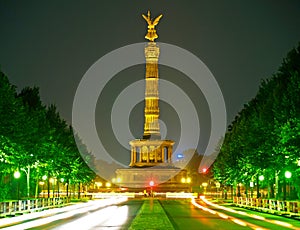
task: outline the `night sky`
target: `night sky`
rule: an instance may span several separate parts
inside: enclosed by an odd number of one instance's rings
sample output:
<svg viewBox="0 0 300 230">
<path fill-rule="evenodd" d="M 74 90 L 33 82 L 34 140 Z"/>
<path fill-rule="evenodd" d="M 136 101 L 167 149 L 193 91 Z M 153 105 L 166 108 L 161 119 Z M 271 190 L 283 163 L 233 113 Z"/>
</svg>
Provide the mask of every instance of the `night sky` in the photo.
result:
<svg viewBox="0 0 300 230">
<path fill-rule="evenodd" d="M 10 1 L 0 0 L 0 62 L 1 70 L 8 76 L 11 83 L 17 86 L 19 90 L 26 86 L 39 86 L 42 100 L 47 104 L 51 103 L 56 104 L 62 117 L 71 123 L 72 115 L 72 104 L 76 89 L 82 77 L 92 64 L 108 52 L 126 45 L 145 41 L 146 23 L 140 15 L 150 9 L 154 18 L 162 12 L 163 16 L 157 28 L 159 37 L 157 41 L 176 45 L 193 53 L 205 63 L 216 78 L 223 93 L 227 109 L 227 120 L 229 124 L 245 103 L 255 96 L 261 80 L 272 76 L 276 71 L 289 50 L 296 46 L 300 40 L 300 1 L 296 0 L 278 1 L 213 1 L 154 0 L 84 1 Z M 137 69 L 133 68 L 124 73 L 122 78 L 131 81 L 144 78 L 144 68 Z M 143 119 L 135 122 L 139 128 L 133 128 L 133 134 L 142 135 Z M 161 70 L 164 79 L 168 79 L 173 70 L 166 68 Z M 134 108 L 142 114 L 143 104 Z M 172 108 L 166 108 L 164 113 L 172 112 Z M 101 113 L 101 104 L 97 108 L 97 114 Z M 174 73 L 174 79 L 181 77 Z M 177 138 L 175 133 L 175 137 L 170 134 L 170 138 Z M 106 98 L 111 97 L 108 91 Z M 203 111 L 203 117 L 208 117 Z M 203 145 L 199 152 L 206 146 Z"/>
</svg>

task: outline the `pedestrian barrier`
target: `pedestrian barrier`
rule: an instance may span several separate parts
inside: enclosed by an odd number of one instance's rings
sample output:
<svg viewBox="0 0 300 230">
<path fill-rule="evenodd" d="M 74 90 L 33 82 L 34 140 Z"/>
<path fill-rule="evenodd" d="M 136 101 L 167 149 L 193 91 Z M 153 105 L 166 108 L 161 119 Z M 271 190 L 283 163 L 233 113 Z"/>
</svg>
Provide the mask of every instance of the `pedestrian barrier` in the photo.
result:
<svg viewBox="0 0 300 230">
<path fill-rule="evenodd" d="M 268 199 L 252 198 L 238 197 L 234 197 L 234 202 L 236 205 L 241 207 L 254 209 L 271 213 L 276 214 L 282 215 L 299 216 L 300 218 L 300 201 L 284 201 Z"/>
<path fill-rule="evenodd" d="M 66 197 L 55 197 L 53 198 L 43 198 L 28 200 L 22 200 L 14 201 L 0 202 L 0 217 L 11 216 L 38 211 L 56 207 L 60 207 L 65 205 L 69 203 L 69 199 Z"/>
</svg>

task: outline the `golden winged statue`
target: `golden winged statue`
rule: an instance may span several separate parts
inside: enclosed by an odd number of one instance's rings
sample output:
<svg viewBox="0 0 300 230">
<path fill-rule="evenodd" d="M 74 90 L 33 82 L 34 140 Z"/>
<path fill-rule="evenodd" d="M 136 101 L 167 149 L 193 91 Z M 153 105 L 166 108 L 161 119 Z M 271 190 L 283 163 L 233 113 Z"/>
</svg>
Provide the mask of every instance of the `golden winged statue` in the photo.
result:
<svg viewBox="0 0 300 230">
<path fill-rule="evenodd" d="M 150 12 L 149 10 L 147 15 L 146 17 L 143 13 L 142 16 L 146 21 L 148 24 L 148 31 L 145 37 L 147 40 L 148 38 L 148 40 L 153 42 L 154 40 L 158 38 L 158 36 L 156 32 L 155 27 L 158 23 L 160 19 L 163 15 L 162 14 L 158 16 L 155 20 L 152 20 L 150 16 Z"/>
</svg>

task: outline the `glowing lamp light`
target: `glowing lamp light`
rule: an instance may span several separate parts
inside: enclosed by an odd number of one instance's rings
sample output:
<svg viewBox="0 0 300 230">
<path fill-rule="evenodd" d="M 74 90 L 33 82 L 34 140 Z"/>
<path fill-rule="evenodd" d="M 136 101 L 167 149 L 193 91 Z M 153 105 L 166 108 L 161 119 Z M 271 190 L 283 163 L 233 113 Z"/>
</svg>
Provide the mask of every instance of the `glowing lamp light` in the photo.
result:
<svg viewBox="0 0 300 230">
<path fill-rule="evenodd" d="M 19 177 L 20 179 L 20 175 L 21 175 L 19 171 L 16 171 L 14 174 L 14 178 L 18 179 Z"/>
<path fill-rule="evenodd" d="M 186 179 L 185 178 L 181 178 L 181 183 L 186 183 Z"/>
<path fill-rule="evenodd" d="M 47 178 L 47 176 L 45 174 L 43 177 L 42 175 L 42 180 L 44 180 L 44 182 Z"/>
<path fill-rule="evenodd" d="M 106 186 L 107 188 L 111 187 L 111 183 L 110 182 L 106 182 Z"/>
<path fill-rule="evenodd" d="M 203 168 L 202 171 L 204 173 L 208 172 L 207 171 L 207 168 Z"/>
<path fill-rule="evenodd" d="M 191 178 L 189 176 L 186 180 L 187 183 L 191 183 Z"/>
<path fill-rule="evenodd" d="M 264 180 L 264 176 L 262 175 L 260 175 L 258 179 L 261 181 L 263 181 Z"/>
<path fill-rule="evenodd" d="M 288 179 L 291 178 L 292 174 L 290 171 L 286 171 L 285 173 L 285 177 Z"/>
<path fill-rule="evenodd" d="M 101 187 L 103 185 L 102 182 L 95 182 L 95 184 L 97 187 Z"/>
<path fill-rule="evenodd" d="M 177 158 L 180 159 L 184 158 L 184 155 L 182 154 L 177 154 Z"/>
<path fill-rule="evenodd" d="M 152 179 L 149 183 L 149 184 L 151 187 L 154 186 L 154 181 Z"/>
</svg>

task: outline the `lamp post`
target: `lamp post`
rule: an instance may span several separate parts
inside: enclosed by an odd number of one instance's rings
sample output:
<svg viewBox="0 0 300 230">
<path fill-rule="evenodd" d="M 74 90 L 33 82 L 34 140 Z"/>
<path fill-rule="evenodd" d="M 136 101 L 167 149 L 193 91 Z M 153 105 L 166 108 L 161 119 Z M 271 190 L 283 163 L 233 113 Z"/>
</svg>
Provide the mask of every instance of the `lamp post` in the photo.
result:
<svg viewBox="0 0 300 230">
<path fill-rule="evenodd" d="M 220 183 L 218 182 L 215 183 L 217 190 L 217 199 L 218 201 L 219 193 Z"/>
<path fill-rule="evenodd" d="M 150 196 L 153 196 L 153 190 L 154 182 L 152 179 L 149 183 L 151 191 L 150 192 Z"/>
<path fill-rule="evenodd" d="M 105 187 L 106 185 L 107 190 L 109 190 L 111 186 L 111 183 L 110 182 L 106 182 Z"/>
<path fill-rule="evenodd" d="M 44 181 L 40 181 L 39 184 L 40 185 L 41 185 L 42 198 L 43 197 L 44 197 L 43 193 L 44 187 L 45 182 Z"/>
<path fill-rule="evenodd" d="M 44 175 L 43 174 L 42 179 L 44 181 L 44 185 L 46 180 L 47 180 L 47 177 L 48 176 Z M 43 184 L 43 189 L 42 194 L 43 192 L 43 199 L 44 197 L 44 186 Z"/>
<path fill-rule="evenodd" d="M 16 171 L 14 174 L 14 178 L 18 179 L 17 180 L 17 199 L 19 200 L 20 199 L 19 192 L 19 179 L 21 175 L 19 171 Z"/>
<path fill-rule="evenodd" d="M 204 195 L 206 195 L 206 189 L 208 185 L 208 183 L 204 182 L 203 181 L 202 185 L 204 188 Z"/>
<path fill-rule="evenodd" d="M 290 171 L 286 171 L 284 175 L 285 176 L 284 181 L 284 195 L 283 199 L 286 200 L 286 194 L 287 196 L 286 192 L 287 194 L 286 189 L 286 178 L 288 181 L 288 193 L 290 198 L 290 190 L 289 179 L 291 178 L 292 174 Z"/>
<path fill-rule="evenodd" d="M 54 197 L 54 178 L 50 178 L 49 181 L 52 185 L 52 189 L 53 199 Z"/>
<path fill-rule="evenodd" d="M 58 191 L 58 197 L 60 197 L 60 185 L 59 181 L 63 184 L 64 182 L 64 178 L 59 178 L 61 179 L 57 182 L 58 186 L 57 185 Z M 63 191 L 62 190 L 62 192 L 63 192 Z"/>
<path fill-rule="evenodd" d="M 102 186 L 103 185 L 102 182 L 95 182 L 96 188 L 97 188 L 97 192 L 100 192 L 100 189 Z"/>
<path fill-rule="evenodd" d="M 262 181 L 264 180 L 264 176 L 262 175 L 261 175 L 257 177 L 258 181 L 257 179 L 257 198 L 260 198 L 261 196 L 260 194 L 259 181 L 263 182 Z"/>
<path fill-rule="evenodd" d="M 254 182 L 252 181 L 250 181 L 250 188 L 251 194 L 251 198 L 253 198 L 253 192 Z"/>
<path fill-rule="evenodd" d="M 192 192 L 191 182 L 192 182 L 190 177 L 187 177 L 186 179 L 186 183 L 188 183 L 189 191 L 190 192 Z"/>
</svg>

